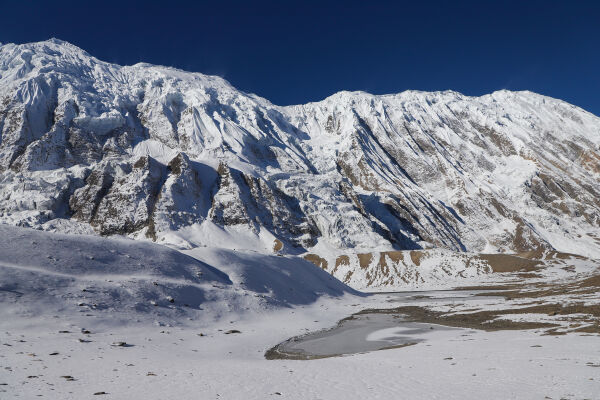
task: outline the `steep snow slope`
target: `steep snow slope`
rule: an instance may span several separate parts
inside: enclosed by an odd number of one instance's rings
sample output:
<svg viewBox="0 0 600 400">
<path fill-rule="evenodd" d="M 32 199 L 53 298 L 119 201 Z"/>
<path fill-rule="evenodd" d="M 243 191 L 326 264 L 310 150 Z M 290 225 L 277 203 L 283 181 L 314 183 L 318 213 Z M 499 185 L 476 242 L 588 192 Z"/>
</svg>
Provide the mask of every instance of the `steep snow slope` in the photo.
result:
<svg viewBox="0 0 600 400">
<path fill-rule="evenodd" d="M 336 157 L 323 157 L 322 169 L 338 172 L 350 182 L 349 197 L 364 214 L 377 220 L 387 232 L 400 234 L 450 249 L 484 251 L 508 250 L 518 252 L 551 246 L 580 253 L 595 252 L 594 237 L 584 237 L 598 228 L 598 194 L 600 126 L 598 118 L 566 103 L 532 93 L 502 91 L 478 98 L 467 97 L 455 92 L 430 93 L 408 92 L 386 96 L 375 96 L 364 93 L 339 93 L 321 102 L 287 108 L 293 123 L 311 135 L 306 147 L 315 153 L 336 154 Z"/>
<path fill-rule="evenodd" d="M 54 39 L 45 42 L 0 46 L 0 222 L 60 231 L 128 235 L 135 238 L 143 237 L 184 248 L 213 246 L 295 254 L 309 251 L 325 257 L 338 254 L 438 247 L 456 251 L 487 252 L 541 252 L 550 249 L 592 256 L 600 256 L 600 197 L 597 183 L 600 172 L 600 119 L 570 104 L 533 93 L 502 91 L 480 97 L 468 97 L 455 92 L 405 92 L 394 95 L 376 96 L 360 92 L 341 92 L 315 104 L 278 107 L 261 98 L 238 91 L 221 78 L 144 64 L 122 67 L 97 60 L 79 48 Z"/>
</svg>

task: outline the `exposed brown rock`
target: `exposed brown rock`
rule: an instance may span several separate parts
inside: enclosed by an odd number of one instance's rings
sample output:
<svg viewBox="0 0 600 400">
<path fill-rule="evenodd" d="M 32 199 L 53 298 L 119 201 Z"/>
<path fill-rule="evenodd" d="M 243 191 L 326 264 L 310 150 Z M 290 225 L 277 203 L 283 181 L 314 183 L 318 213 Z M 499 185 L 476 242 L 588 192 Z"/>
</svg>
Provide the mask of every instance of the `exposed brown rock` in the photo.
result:
<svg viewBox="0 0 600 400">
<path fill-rule="evenodd" d="M 306 260 L 327 271 L 328 265 L 327 261 L 323 258 L 322 258 L 317 255 L 313 254 L 307 254 L 302 257 Z"/>
<path fill-rule="evenodd" d="M 373 254 L 371 253 L 364 253 L 362 254 L 357 254 L 358 259 L 360 268 L 365 269 L 367 269 L 371 263 L 371 262 L 373 258 Z"/>
<path fill-rule="evenodd" d="M 518 257 L 519 256 L 504 254 L 481 254 L 476 257 L 485 261 L 491 268 L 493 272 L 499 273 L 523 271 L 535 271 L 537 267 L 541 265 L 541 261 Z"/>
<path fill-rule="evenodd" d="M 275 239 L 274 241 L 273 250 L 274 252 L 278 252 L 282 250 L 284 246 L 282 242 L 278 239 Z"/>
<path fill-rule="evenodd" d="M 416 266 L 420 266 L 421 260 L 424 254 L 424 253 L 417 251 L 410 251 L 409 255 L 412 261 Z"/>
</svg>

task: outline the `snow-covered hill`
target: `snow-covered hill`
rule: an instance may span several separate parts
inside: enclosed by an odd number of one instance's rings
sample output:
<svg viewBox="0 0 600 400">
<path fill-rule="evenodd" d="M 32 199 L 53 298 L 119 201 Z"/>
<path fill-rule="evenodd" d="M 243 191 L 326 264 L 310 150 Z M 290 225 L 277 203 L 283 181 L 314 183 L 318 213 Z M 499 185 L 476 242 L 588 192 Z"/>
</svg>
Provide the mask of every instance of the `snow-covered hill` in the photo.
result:
<svg viewBox="0 0 600 400">
<path fill-rule="evenodd" d="M 409 91 L 393 95 L 377 96 L 361 92 L 340 92 L 320 102 L 288 107 L 277 106 L 262 98 L 236 90 L 222 78 L 145 64 L 122 66 L 102 62 L 73 45 L 54 39 L 22 45 L 8 44 L 0 46 L 0 222 L 55 231 L 127 235 L 189 249 L 204 246 L 295 254 L 310 252 L 323 257 L 379 251 L 443 248 L 454 251 L 523 253 L 556 250 L 595 257 L 600 256 L 600 118 L 567 103 L 530 92 L 501 91 L 477 98 L 450 91 L 432 93 Z"/>
<path fill-rule="evenodd" d="M 311 304 L 323 297 L 340 297 L 346 295 L 361 295 L 309 262 L 296 257 L 280 257 L 249 252 L 234 252 L 229 250 L 195 249 L 190 256 L 157 244 L 120 238 L 101 238 L 96 236 L 50 233 L 0 224 L 0 302 L 3 306 L 0 316 L 4 322 L 23 317 L 32 318 L 57 314 L 79 316 L 86 321 L 93 320 L 97 323 L 120 325 L 132 319 L 164 325 L 184 325 L 188 320 L 207 325 L 226 317 L 239 318 L 268 310 Z"/>
</svg>

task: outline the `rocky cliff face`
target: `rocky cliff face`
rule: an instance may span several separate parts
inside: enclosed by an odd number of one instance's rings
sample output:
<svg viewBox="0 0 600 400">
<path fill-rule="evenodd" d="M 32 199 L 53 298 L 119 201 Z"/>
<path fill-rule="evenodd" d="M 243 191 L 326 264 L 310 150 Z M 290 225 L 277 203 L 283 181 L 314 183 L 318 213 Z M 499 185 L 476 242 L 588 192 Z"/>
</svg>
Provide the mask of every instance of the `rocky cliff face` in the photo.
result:
<svg viewBox="0 0 600 400">
<path fill-rule="evenodd" d="M 503 91 L 480 97 L 467 97 L 455 92 L 405 92 L 394 95 L 376 96 L 360 92 L 342 92 L 316 103 L 279 108 L 261 98 L 238 91 L 221 78 L 144 64 L 123 67 L 102 62 L 66 42 L 54 41 L 0 47 L 0 222 L 41 228 L 138 236 L 164 241 L 188 227 L 211 225 L 226 231 L 256 236 L 266 244 L 260 250 L 271 251 L 276 238 L 279 252 L 329 254 L 432 248 L 477 252 L 517 252 L 558 250 L 590 256 L 600 255 L 600 118 L 569 104 L 533 93 Z"/>
</svg>

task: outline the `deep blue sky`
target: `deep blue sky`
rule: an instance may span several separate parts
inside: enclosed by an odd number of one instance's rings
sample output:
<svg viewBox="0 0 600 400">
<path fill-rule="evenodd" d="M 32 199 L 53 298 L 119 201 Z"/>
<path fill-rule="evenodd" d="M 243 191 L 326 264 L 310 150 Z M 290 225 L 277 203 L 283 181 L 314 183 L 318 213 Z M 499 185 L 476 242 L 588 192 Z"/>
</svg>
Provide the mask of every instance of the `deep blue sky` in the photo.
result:
<svg viewBox="0 0 600 400">
<path fill-rule="evenodd" d="M 350 1 L 275 1 L 271 2 L 203 1 L 187 2 L 174 0 L 157 2 L 97 1 L 52 1 L 0 0 L 0 41 L 22 43 L 56 37 L 78 45 L 100 59 L 121 64 L 131 64 L 142 61 L 223 76 L 239 89 L 258 94 L 281 106 L 319 100 L 339 90 L 363 90 L 373 93 L 392 93 L 408 89 L 429 90 L 453 89 L 469 95 L 478 95 L 505 88 L 515 90 L 527 89 L 569 101 L 600 116 L 600 6 L 598 1 L 416 1 L 404 2 Z"/>
</svg>

